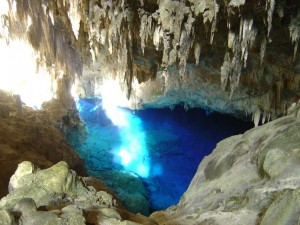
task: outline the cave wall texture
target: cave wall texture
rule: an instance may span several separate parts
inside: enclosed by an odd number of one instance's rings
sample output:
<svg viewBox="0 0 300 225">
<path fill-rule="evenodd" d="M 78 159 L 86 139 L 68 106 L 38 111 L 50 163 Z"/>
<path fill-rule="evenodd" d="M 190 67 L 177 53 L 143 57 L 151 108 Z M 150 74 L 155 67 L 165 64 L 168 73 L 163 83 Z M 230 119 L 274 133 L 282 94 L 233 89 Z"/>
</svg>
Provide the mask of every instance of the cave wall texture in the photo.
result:
<svg viewBox="0 0 300 225">
<path fill-rule="evenodd" d="M 70 90 L 74 83 L 78 95 L 83 96 L 100 95 L 98 87 L 106 80 L 118 78 L 123 91 L 130 98 L 131 108 L 162 107 L 183 103 L 186 108 L 199 107 L 243 117 L 247 116 L 253 119 L 256 124 L 285 115 L 288 107 L 300 98 L 300 60 L 298 52 L 298 44 L 300 36 L 300 2 L 296 0 L 178 0 L 141 0 L 137 1 L 121 0 L 80 0 L 76 1 L 52 0 L 7 0 L 3 0 L 10 10 L 8 14 L 1 17 L 3 24 L 0 35 L 8 40 L 21 38 L 27 40 L 39 54 L 38 64 L 45 66 L 52 71 L 54 80 L 62 73 L 65 77 L 59 81 L 58 95 L 67 105 L 71 102 Z"/>
</svg>

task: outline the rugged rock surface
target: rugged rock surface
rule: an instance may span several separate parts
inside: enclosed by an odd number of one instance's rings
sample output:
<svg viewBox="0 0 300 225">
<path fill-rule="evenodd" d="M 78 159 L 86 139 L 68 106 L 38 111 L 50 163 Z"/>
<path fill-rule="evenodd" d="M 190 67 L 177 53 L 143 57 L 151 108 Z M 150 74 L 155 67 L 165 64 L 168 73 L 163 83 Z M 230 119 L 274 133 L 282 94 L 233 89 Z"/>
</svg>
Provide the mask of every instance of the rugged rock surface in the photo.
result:
<svg viewBox="0 0 300 225">
<path fill-rule="evenodd" d="M 53 79 L 58 81 L 58 94 L 63 102 L 69 100 L 71 87 L 74 81 L 78 95 L 99 95 L 99 87 L 108 79 L 118 79 L 123 90 L 131 99 L 131 107 L 161 107 L 183 102 L 187 108 L 199 106 L 211 110 L 234 114 L 240 116 L 252 115 L 256 125 L 261 117 L 264 120 L 273 119 L 285 114 L 288 107 L 300 97 L 300 60 L 298 52 L 298 44 L 300 37 L 300 3 L 296 0 L 254 0 L 161 0 L 157 1 L 149 0 L 132 1 L 124 0 L 109 1 L 105 0 L 85 0 L 75 1 L 53 0 L 47 1 L 10 0 L 2 2 L 9 12 L 3 15 L 0 36 L 7 39 L 21 38 L 27 40 L 39 54 L 37 62 L 53 71 Z M 57 78 L 64 74 L 63 79 Z"/>
<path fill-rule="evenodd" d="M 65 140 L 63 132 L 69 129 L 76 124 L 76 117 L 72 121 L 71 113 L 67 114 L 68 110 L 56 101 L 47 104 L 44 110 L 34 110 L 28 107 L 23 106 L 16 100 L 17 98 L 4 92 L 0 91 L 0 150 L 1 154 L 0 159 L 0 197 L 7 195 L 7 185 L 10 177 L 16 169 L 18 164 L 25 160 L 30 160 L 40 167 L 45 168 L 63 160 L 67 162 L 72 169 L 76 169 L 82 175 L 86 174 L 83 164 L 83 160 L 78 155 Z M 68 119 L 62 120 L 63 115 Z"/>
<path fill-rule="evenodd" d="M 117 225 L 152 224 L 156 224 L 153 220 L 140 215 L 136 215 L 128 212 L 121 207 L 119 207 L 119 203 L 111 195 L 104 191 L 96 191 L 96 189 L 86 184 L 85 180 L 89 180 L 89 178 L 78 177 L 75 172 L 69 169 L 68 165 L 64 162 L 60 162 L 50 168 L 43 170 L 38 169 L 30 161 L 23 161 L 18 167 L 15 173 L 11 178 L 9 184 L 9 194 L 0 200 L 0 216 L 1 224 L 9 225 L 17 223 L 27 225 L 40 224 L 53 224 L 57 225 L 70 224 L 74 225 L 85 224 L 113 224 Z"/>
<path fill-rule="evenodd" d="M 151 216 L 160 224 L 175 224 L 236 225 L 245 224 L 249 225 L 260 224 L 265 225 L 270 224 L 274 225 L 291 224 L 298 224 L 300 220 L 300 135 L 299 131 L 300 127 L 300 109 L 293 111 L 292 115 L 281 118 L 256 128 L 251 129 L 244 134 L 231 137 L 224 140 L 219 143 L 214 151 L 202 161 L 188 189 L 182 197 L 178 205 L 170 207 L 165 211 L 154 212 Z"/>
</svg>

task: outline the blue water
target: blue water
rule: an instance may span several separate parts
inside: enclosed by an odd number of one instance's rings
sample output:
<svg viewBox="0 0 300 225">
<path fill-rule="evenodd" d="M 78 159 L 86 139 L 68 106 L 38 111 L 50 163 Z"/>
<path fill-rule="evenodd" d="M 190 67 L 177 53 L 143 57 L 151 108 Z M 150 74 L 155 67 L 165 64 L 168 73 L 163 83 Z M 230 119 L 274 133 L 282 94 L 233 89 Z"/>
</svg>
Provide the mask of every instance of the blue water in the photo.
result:
<svg viewBox="0 0 300 225">
<path fill-rule="evenodd" d="M 164 209 L 172 205 L 177 204 L 181 196 L 186 190 L 194 175 L 201 160 L 212 151 L 220 140 L 233 135 L 242 133 L 253 127 L 251 123 L 242 121 L 229 116 L 213 113 L 206 116 L 206 112 L 200 109 L 192 109 L 185 111 L 180 105 L 172 109 L 150 109 L 135 111 L 119 108 L 118 115 L 115 117 L 122 120 L 118 124 L 112 119 L 108 119 L 107 112 L 102 109 L 102 102 L 98 99 L 82 99 L 77 102 L 77 107 L 80 115 L 87 125 L 88 131 L 87 139 L 80 145 L 74 147 L 84 159 L 86 168 L 90 174 L 101 177 L 102 172 L 115 170 L 117 171 L 122 170 L 134 173 L 142 180 L 148 193 L 147 197 L 150 203 L 150 210 L 157 210 Z"/>
</svg>

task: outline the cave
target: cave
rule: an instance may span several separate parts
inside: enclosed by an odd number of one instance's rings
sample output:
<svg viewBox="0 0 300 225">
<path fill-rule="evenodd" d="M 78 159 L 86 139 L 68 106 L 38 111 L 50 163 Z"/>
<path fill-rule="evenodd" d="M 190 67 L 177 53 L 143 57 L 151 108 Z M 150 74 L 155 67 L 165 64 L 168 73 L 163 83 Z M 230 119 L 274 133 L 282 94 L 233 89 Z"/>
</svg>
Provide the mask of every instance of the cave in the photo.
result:
<svg viewBox="0 0 300 225">
<path fill-rule="evenodd" d="M 101 99 L 91 98 L 77 100 L 77 108 L 81 117 L 86 125 L 86 138 L 82 143 L 78 142 L 78 135 L 76 131 L 68 133 L 67 138 L 74 148 L 85 161 L 85 167 L 89 174 L 101 179 L 119 195 L 125 206 L 133 212 L 147 214 L 154 211 L 162 210 L 177 203 L 192 179 L 200 162 L 205 156 L 209 155 L 219 141 L 230 136 L 240 134 L 253 127 L 253 123 L 217 113 L 207 112 L 198 108 L 186 110 L 183 106 L 179 105 L 170 108 L 133 110 L 119 107 L 115 109 L 107 108 Z M 145 203 L 138 207 L 126 198 L 126 193 L 135 192 L 142 194 Z M 135 179 L 139 179 L 143 182 L 131 182 Z M 117 177 L 123 176 L 122 181 Z"/>
<path fill-rule="evenodd" d="M 123 0 L 0 0 L 0 167 L 0 219 L 5 225 L 22 224 L 218 224 L 279 224 L 298 224 L 300 220 L 300 61 L 298 44 L 300 37 L 300 2 L 296 0 L 143 0 L 136 1 Z"/>
</svg>

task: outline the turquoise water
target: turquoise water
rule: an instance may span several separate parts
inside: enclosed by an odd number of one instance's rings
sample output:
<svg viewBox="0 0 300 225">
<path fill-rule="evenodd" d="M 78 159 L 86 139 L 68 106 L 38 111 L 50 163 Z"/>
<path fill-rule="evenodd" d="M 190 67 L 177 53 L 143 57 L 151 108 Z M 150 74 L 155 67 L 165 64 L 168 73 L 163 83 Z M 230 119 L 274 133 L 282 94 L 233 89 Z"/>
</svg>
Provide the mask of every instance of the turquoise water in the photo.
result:
<svg viewBox="0 0 300 225">
<path fill-rule="evenodd" d="M 124 184 L 123 180 L 117 179 L 115 175 L 111 178 L 105 178 L 105 174 L 110 173 L 116 174 L 115 171 L 126 171 L 140 179 L 146 188 L 140 192 L 150 201 L 150 211 L 164 209 L 172 205 L 177 204 L 180 198 L 187 188 L 194 175 L 201 160 L 213 150 L 218 142 L 227 137 L 244 132 L 252 127 L 252 123 L 245 122 L 234 118 L 215 113 L 208 115 L 203 110 L 197 109 L 192 109 L 185 111 L 180 105 L 172 109 L 149 109 L 136 111 L 120 108 L 108 111 L 103 110 L 101 99 L 82 99 L 77 102 L 77 107 L 82 118 L 86 122 L 88 135 L 86 140 L 80 145 L 74 146 L 77 151 L 85 160 L 85 165 L 88 173 L 99 178 L 106 179 L 109 186 L 114 186 L 111 180 L 115 179 Z M 130 186 L 130 183 L 126 182 L 125 186 Z M 114 114 L 113 116 L 107 114 Z"/>
</svg>

